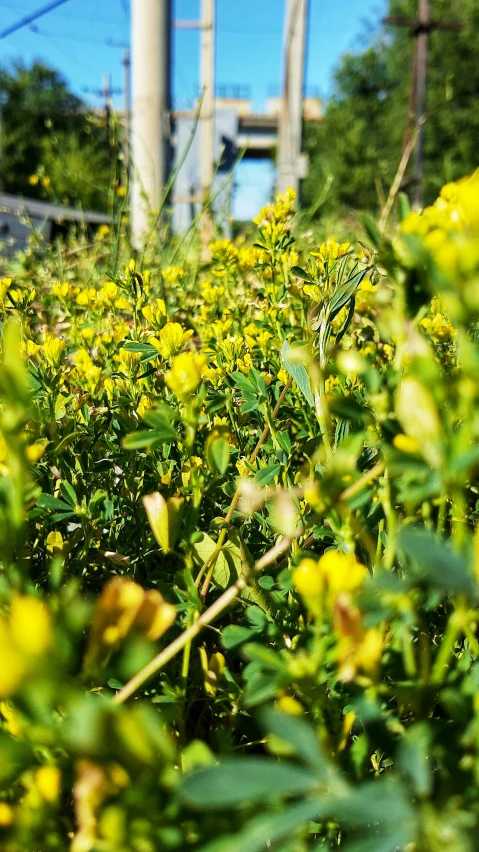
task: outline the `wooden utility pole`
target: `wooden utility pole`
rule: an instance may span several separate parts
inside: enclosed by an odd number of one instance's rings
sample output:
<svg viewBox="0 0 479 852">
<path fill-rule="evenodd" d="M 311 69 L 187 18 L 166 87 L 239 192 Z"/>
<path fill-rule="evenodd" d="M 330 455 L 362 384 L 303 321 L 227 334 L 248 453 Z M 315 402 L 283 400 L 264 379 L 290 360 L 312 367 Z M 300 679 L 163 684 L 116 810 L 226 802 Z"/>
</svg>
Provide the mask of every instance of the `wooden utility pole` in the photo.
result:
<svg viewBox="0 0 479 852">
<path fill-rule="evenodd" d="M 132 244 L 138 251 L 142 246 L 151 226 L 151 217 L 159 210 L 170 171 L 171 151 L 170 115 L 171 111 L 171 0 L 132 0 L 132 109 L 131 122 L 132 168 L 131 220 Z"/>
<path fill-rule="evenodd" d="M 201 43 L 201 70 L 200 77 L 203 101 L 202 102 L 200 117 L 200 184 L 202 200 L 205 200 L 210 192 L 214 174 L 214 124 L 215 102 L 215 0 L 202 0 Z"/>
<path fill-rule="evenodd" d="M 416 19 L 391 16 L 384 19 L 384 23 L 409 28 L 415 40 L 411 85 L 406 130 L 403 146 L 403 154 L 415 129 L 417 135 L 414 157 L 413 180 L 413 194 L 412 199 L 414 208 L 422 208 L 423 200 L 423 171 L 427 86 L 427 58 L 429 33 L 435 29 L 450 31 L 462 31 L 462 25 L 457 22 L 439 22 L 431 18 L 429 0 L 418 0 L 418 15 Z"/>
<path fill-rule="evenodd" d="M 307 0 L 286 0 L 285 34 L 284 45 L 284 72 L 282 101 L 279 130 L 278 173 L 277 188 L 281 192 L 290 187 L 298 192 L 300 178 L 304 177 L 304 162 L 301 156 L 303 112 L 304 80 L 307 9 Z"/>
</svg>

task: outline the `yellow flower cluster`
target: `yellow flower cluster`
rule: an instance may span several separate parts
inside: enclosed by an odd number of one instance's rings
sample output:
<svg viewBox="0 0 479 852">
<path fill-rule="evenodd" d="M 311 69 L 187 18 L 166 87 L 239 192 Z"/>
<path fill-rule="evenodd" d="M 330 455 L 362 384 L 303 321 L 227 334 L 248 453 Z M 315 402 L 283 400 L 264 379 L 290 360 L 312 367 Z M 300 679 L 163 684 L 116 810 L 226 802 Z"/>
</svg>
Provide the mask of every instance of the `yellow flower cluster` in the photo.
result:
<svg viewBox="0 0 479 852">
<path fill-rule="evenodd" d="M 361 614 L 354 600 L 368 574 L 367 569 L 355 559 L 354 554 L 329 550 L 317 561 L 309 557 L 303 558 L 293 573 L 293 585 L 305 600 L 313 615 L 318 619 L 322 619 L 325 604 L 331 615 L 337 639 L 337 654 L 340 668 L 339 675 L 344 681 L 352 680 L 360 669 L 371 676 L 375 676 L 381 659 L 383 644 L 382 632 L 375 628 L 364 628 L 361 619 Z"/>
<path fill-rule="evenodd" d="M 293 206 L 296 199 L 296 193 L 293 189 L 289 188 L 284 192 L 276 195 L 274 202 L 262 208 L 258 216 L 253 219 L 254 223 L 261 227 L 274 223 L 283 223 L 289 221 L 294 214 Z"/>
<path fill-rule="evenodd" d="M 158 339 L 154 337 L 149 337 L 148 340 L 158 351 L 164 358 L 168 358 L 174 356 L 180 352 L 193 334 L 193 330 L 184 330 L 180 324 L 175 322 L 167 322 L 160 331 Z"/>
<path fill-rule="evenodd" d="M 479 169 L 471 175 L 455 183 L 448 183 L 443 187 L 437 200 L 432 206 L 427 207 L 421 212 L 411 212 L 401 224 L 401 230 L 404 235 L 414 235 L 420 237 L 426 247 L 432 254 L 436 262 L 452 282 L 459 282 L 465 277 L 470 277 L 479 267 Z"/>
<path fill-rule="evenodd" d="M 85 659 L 86 665 L 90 667 L 133 631 L 152 641 L 157 640 L 172 624 L 176 616 L 176 609 L 166 602 L 157 590 L 145 590 L 130 579 L 117 577 L 108 582 L 101 593 L 92 622 L 88 648 Z"/>
<path fill-rule="evenodd" d="M 50 648 L 52 641 L 52 628 L 50 615 L 45 606 L 38 598 L 31 596 L 20 596 L 13 599 L 8 620 L 0 617 L 0 697 L 6 698 L 14 694 L 20 687 L 25 677 L 37 668 L 39 658 Z"/>
<path fill-rule="evenodd" d="M 181 400 L 185 400 L 196 391 L 200 383 L 203 372 L 206 366 L 207 360 L 205 355 L 189 351 L 180 354 L 176 356 L 173 362 L 172 367 L 166 374 L 166 382 L 171 391 Z"/>
</svg>

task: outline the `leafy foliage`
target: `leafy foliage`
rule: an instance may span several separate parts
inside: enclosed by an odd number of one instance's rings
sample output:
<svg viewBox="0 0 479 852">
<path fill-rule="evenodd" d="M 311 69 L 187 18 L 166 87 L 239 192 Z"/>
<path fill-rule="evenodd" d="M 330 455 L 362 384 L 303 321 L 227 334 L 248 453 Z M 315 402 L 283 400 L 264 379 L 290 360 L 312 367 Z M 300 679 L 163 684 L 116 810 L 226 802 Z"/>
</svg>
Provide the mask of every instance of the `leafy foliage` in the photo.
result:
<svg viewBox="0 0 479 852">
<path fill-rule="evenodd" d="M 107 210 L 108 189 L 112 182 L 109 160 L 110 139 L 103 122 L 89 115 L 83 102 L 69 91 L 67 84 L 56 71 L 36 62 L 29 68 L 18 62 L 10 69 L 0 69 L 0 97 L 2 101 L 1 142 L 1 159 L 2 163 L 0 188 L 5 192 L 22 194 L 26 196 L 52 199 L 62 204 L 81 205 L 87 209 Z"/>
<path fill-rule="evenodd" d="M 348 54 L 341 61 L 337 70 L 335 89 L 322 123 L 307 125 L 305 144 L 311 160 L 310 172 L 304 186 L 305 202 L 314 206 L 319 187 L 324 186 L 329 176 L 333 178 L 322 210 L 362 210 L 377 211 L 381 206 L 381 194 L 386 195 L 395 175 L 406 130 L 410 77 L 405 71 L 412 68 L 413 41 L 406 27 L 389 26 L 376 33 L 366 50 Z M 436 29 L 431 32 L 428 48 L 428 83 L 425 155 L 425 197 L 429 204 L 435 198 L 442 183 L 455 179 L 477 167 L 475 144 L 478 130 L 477 85 L 479 10 L 475 0 L 431 0 L 431 16 L 436 21 L 461 23 L 464 28 L 459 32 Z M 390 0 L 388 12 L 392 16 L 415 19 L 417 15 L 417 3 L 413 0 Z"/>
<path fill-rule="evenodd" d="M 209 852 L 306 852 L 321 849 L 433 852 L 445 848 L 470 852 L 476 848 L 479 795 L 477 768 L 479 568 L 476 525 L 479 419 L 478 365 L 479 174 L 444 187 L 435 206 L 405 216 L 389 239 L 368 219 L 365 242 L 317 242 L 313 233 L 296 238 L 291 191 L 259 213 L 257 245 L 216 238 L 205 261 L 197 246 L 159 238 L 136 262 L 128 257 L 125 235 L 102 229 L 93 245 L 59 245 L 51 253 L 33 243 L 1 280 L 2 342 L 0 380 L 0 844 L 5 851 L 44 850 L 154 852 L 157 848 Z"/>
</svg>

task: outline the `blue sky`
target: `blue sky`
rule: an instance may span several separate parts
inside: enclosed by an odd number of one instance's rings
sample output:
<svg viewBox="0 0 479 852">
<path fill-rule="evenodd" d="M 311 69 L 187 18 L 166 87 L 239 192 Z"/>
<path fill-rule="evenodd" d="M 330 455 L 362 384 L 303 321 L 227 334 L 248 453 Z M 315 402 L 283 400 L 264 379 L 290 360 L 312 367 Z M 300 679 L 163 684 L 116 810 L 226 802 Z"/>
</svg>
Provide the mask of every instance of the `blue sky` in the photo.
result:
<svg viewBox="0 0 479 852">
<path fill-rule="evenodd" d="M 0 63 L 4 64 L 19 56 L 28 62 L 37 56 L 60 70 L 76 93 L 92 104 L 100 103 L 93 90 L 100 90 L 104 73 L 111 73 L 114 88 L 122 88 L 122 56 L 129 39 L 129 0 L 69 0 L 66 4 L 37 21 L 34 30 L 26 28 L 0 42 Z M 261 110 L 271 88 L 281 84 L 281 59 L 284 0 L 217 0 L 217 49 L 216 72 L 217 84 L 246 86 L 250 91 L 255 109 Z M 326 98 L 331 92 L 334 69 L 343 53 L 361 50 L 367 42 L 369 33 L 377 28 L 386 6 L 386 0 L 309 0 L 309 37 L 306 73 L 306 87 Z M 176 106 L 185 108 L 194 98 L 198 90 L 199 54 L 199 35 L 197 31 L 175 30 L 173 46 L 173 90 Z M 272 187 L 273 171 L 267 163 L 242 163 L 238 169 L 235 214 L 248 219 L 267 199 Z M 47 0 L 0 0 L 0 30 L 45 4 Z M 173 0 L 174 17 L 179 20 L 200 18 L 200 0 Z M 115 101 L 121 104 L 121 95 L 116 95 Z"/>
</svg>

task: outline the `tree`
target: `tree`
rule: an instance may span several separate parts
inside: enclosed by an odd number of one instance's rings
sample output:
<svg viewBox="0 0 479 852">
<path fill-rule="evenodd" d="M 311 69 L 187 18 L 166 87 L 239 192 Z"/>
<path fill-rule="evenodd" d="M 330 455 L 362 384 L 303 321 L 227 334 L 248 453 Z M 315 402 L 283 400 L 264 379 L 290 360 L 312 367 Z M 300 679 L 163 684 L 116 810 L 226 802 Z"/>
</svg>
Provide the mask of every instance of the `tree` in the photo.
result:
<svg viewBox="0 0 479 852">
<path fill-rule="evenodd" d="M 0 142 L 0 187 L 4 191 L 36 197 L 53 197 L 69 204 L 80 204 L 84 207 L 106 208 L 109 179 L 108 138 L 105 128 L 92 121 L 83 102 L 70 91 L 65 81 L 58 72 L 37 61 L 29 68 L 17 61 L 10 70 L 0 68 L 0 96 L 3 102 L 2 113 L 2 132 Z"/>
<path fill-rule="evenodd" d="M 333 180 L 326 204 L 331 209 L 339 209 L 344 206 L 377 211 L 382 195 L 387 193 L 399 164 L 406 123 L 414 42 L 406 29 L 388 27 L 375 36 L 369 48 L 362 53 L 343 57 L 335 76 L 335 89 L 321 125 L 306 126 L 305 145 L 311 160 L 310 173 L 304 185 L 305 204 L 311 204 L 329 174 Z M 434 30 L 429 40 L 428 83 L 425 159 L 425 200 L 432 201 L 442 183 L 474 170 L 479 164 L 477 142 L 479 127 L 479 4 L 473 0 L 431 0 L 432 14 L 435 19 L 458 20 L 465 26 L 461 33 Z M 417 0 L 390 0 L 390 14 L 416 17 Z"/>
</svg>

